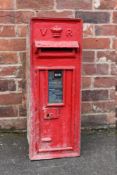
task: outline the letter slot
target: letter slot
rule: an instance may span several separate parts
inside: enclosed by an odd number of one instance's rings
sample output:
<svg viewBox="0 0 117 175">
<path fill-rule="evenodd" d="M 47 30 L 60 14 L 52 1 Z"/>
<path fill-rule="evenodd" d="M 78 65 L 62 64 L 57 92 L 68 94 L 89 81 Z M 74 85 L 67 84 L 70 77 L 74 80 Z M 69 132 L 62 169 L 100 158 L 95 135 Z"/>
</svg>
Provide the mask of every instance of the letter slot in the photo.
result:
<svg viewBox="0 0 117 175">
<path fill-rule="evenodd" d="M 72 42 L 68 41 L 67 42 L 63 41 L 57 41 L 59 42 L 55 41 L 35 41 L 35 50 L 36 48 L 35 54 L 36 54 L 38 58 L 44 57 L 48 56 L 46 57 L 65 57 L 63 58 L 68 57 L 75 57 L 76 53 L 77 52 L 78 52 L 79 47 L 79 43 L 76 41 L 70 41 Z"/>
</svg>

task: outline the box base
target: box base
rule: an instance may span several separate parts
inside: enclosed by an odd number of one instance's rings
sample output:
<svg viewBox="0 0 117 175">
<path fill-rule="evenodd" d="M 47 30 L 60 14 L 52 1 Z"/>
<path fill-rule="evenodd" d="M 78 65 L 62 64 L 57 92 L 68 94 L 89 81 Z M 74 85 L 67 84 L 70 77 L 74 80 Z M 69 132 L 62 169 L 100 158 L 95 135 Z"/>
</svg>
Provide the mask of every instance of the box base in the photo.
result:
<svg viewBox="0 0 117 175">
<path fill-rule="evenodd" d="M 30 156 L 30 160 L 38 160 L 51 159 L 61 158 L 70 157 L 79 157 L 80 155 L 81 154 L 77 152 L 74 152 L 70 153 L 45 153 L 47 154 L 43 153 L 40 153 L 33 156 Z"/>
</svg>

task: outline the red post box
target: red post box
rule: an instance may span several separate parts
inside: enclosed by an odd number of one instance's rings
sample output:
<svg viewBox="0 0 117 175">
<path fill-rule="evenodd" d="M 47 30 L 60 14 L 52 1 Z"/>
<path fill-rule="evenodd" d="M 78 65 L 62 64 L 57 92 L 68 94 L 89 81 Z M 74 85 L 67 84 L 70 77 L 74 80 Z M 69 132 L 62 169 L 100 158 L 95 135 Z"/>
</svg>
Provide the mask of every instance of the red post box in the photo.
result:
<svg viewBox="0 0 117 175">
<path fill-rule="evenodd" d="M 30 94 L 28 102 L 30 102 L 29 109 L 28 127 L 29 135 L 29 154 L 31 160 L 46 159 L 65 157 L 72 157 L 80 155 L 80 118 L 81 84 L 81 66 L 82 44 L 82 21 L 79 19 L 45 19 L 33 18 L 31 21 L 31 35 L 30 40 L 31 44 L 30 55 Z"/>
</svg>

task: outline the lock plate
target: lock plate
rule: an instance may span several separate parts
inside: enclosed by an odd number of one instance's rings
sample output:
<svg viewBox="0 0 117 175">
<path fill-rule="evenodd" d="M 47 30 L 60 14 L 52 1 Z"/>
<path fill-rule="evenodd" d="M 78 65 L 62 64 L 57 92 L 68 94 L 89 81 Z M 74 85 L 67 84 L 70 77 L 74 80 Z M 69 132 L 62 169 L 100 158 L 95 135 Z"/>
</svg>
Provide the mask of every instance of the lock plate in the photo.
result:
<svg viewBox="0 0 117 175">
<path fill-rule="evenodd" d="M 60 109 L 56 108 L 46 108 L 44 111 L 44 119 L 48 120 L 55 119 L 56 119 L 60 117 Z"/>
</svg>

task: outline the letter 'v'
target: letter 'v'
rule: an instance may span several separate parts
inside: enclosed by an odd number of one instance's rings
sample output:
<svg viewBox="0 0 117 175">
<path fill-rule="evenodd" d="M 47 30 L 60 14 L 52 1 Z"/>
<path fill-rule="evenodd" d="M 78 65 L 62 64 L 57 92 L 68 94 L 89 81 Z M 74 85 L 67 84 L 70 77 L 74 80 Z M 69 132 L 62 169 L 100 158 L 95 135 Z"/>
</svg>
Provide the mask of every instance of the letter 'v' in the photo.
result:
<svg viewBox="0 0 117 175">
<path fill-rule="evenodd" d="M 41 28 L 40 31 L 42 36 L 45 36 L 47 32 L 47 28 Z"/>
</svg>

